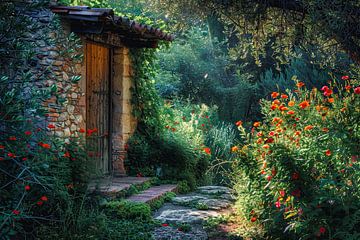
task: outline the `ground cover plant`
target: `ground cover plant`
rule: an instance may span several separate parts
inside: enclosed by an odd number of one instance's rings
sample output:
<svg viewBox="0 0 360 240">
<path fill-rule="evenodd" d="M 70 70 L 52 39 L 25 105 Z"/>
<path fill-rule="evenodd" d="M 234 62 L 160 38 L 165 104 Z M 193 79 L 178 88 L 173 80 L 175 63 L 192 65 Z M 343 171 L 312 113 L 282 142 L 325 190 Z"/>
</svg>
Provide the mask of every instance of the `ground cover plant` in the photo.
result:
<svg viewBox="0 0 360 240">
<path fill-rule="evenodd" d="M 359 239 L 359 196 L 359 155 L 360 129 L 359 125 L 360 115 L 360 92 L 359 81 L 348 76 L 343 77 L 330 80 L 320 89 L 307 89 L 303 82 L 297 81 L 295 89 L 284 92 L 272 92 L 270 100 L 263 100 L 262 105 L 263 121 L 254 122 L 249 133 L 239 122 L 239 129 L 245 140 L 244 144 L 233 149 L 238 155 L 234 170 L 235 188 L 238 192 L 240 211 L 251 223 L 263 225 L 266 235 L 271 238 L 292 239 Z"/>
</svg>

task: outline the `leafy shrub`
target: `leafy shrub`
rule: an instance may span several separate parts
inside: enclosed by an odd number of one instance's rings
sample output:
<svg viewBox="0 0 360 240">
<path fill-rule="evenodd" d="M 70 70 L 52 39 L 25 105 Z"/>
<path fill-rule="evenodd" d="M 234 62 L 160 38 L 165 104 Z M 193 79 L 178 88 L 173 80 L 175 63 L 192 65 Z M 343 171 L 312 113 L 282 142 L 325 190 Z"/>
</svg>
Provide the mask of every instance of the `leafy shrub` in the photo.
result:
<svg viewBox="0 0 360 240">
<path fill-rule="evenodd" d="M 216 115 L 213 110 L 204 105 L 181 104 L 177 101 L 165 103 L 162 113 L 164 127 L 159 135 L 150 135 L 146 133 L 141 133 L 139 129 L 136 134 L 130 139 L 128 146 L 128 156 L 126 163 L 130 173 L 151 176 L 156 176 L 163 180 L 178 180 L 176 181 L 186 180 L 189 187 L 193 189 L 197 186 L 207 182 L 205 173 L 209 165 L 209 154 L 204 151 L 204 135 L 212 126 L 213 119 L 216 119 Z"/>
<path fill-rule="evenodd" d="M 239 128 L 247 142 L 239 149 L 234 171 L 234 178 L 239 195 L 239 205 L 242 212 L 252 222 L 262 224 L 268 236 L 275 239 L 357 239 L 360 235 L 359 229 L 360 225 L 359 214 L 360 209 L 359 172 L 360 127 L 359 123 L 360 92 L 359 81 L 343 75 L 342 80 L 334 80 L 319 90 L 315 89 L 307 90 L 302 82 L 296 82 L 297 89 L 287 94 L 272 93 L 273 101 L 262 101 L 262 108 L 264 122 L 254 122 L 251 132 L 247 133 L 243 127 Z"/>
<path fill-rule="evenodd" d="M 149 205 L 144 203 L 140 203 L 123 200 L 121 201 L 112 201 L 106 204 L 107 212 L 116 214 L 116 217 L 122 219 L 131 219 L 146 220 L 150 220 L 151 218 L 151 209 Z"/>
</svg>

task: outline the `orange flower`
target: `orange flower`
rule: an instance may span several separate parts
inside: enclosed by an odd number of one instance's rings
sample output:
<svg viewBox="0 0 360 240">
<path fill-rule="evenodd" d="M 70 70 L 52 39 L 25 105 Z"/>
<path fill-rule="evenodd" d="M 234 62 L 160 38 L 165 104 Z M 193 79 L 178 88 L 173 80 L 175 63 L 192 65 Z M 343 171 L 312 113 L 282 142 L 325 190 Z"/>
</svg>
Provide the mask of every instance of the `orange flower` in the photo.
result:
<svg viewBox="0 0 360 240">
<path fill-rule="evenodd" d="M 288 109 L 288 108 L 284 106 L 280 106 L 279 110 L 282 111 L 287 111 Z"/>
<path fill-rule="evenodd" d="M 348 86 L 345 86 L 346 91 L 348 91 L 349 92 L 352 87 L 350 85 L 346 85 Z"/>
<path fill-rule="evenodd" d="M 281 121 L 281 118 L 275 117 L 273 118 L 273 122 L 277 122 Z"/>
<path fill-rule="evenodd" d="M 304 101 L 300 103 L 299 106 L 300 108 L 304 109 L 310 106 L 309 102 L 308 101 Z"/>
<path fill-rule="evenodd" d="M 242 121 L 238 121 L 234 124 L 237 126 L 240 126 L 244 123 Z"/>
<path fill-rule="evenodd" d="M 288 104 L 289 107 L 291 107 L 295 105 L 295 102 L 293 101 L 289 101 Z"/>
<path fill-rule="evenodd" d="M 330 155 L 332 154 L 330 150 L 328 150 L 330 149 L 326 150 L 325 154 L 328 156 L 332 156 Z"/>
<path fill-rule="evenodd" d="M 306 131 L 310 130 L 314 128 L 312 125 L 309 125 L 305 127 L 304 130 Z"/>
<path fill-rule="evenodd" d="M 259 122 L 254 122 L 253 126 L 256 127 L 258 127 L 262 124 Z"/>
<path fill-rule="evenodd" d="M 261 131 L 257 133 L 258 138 L 259 137 L 263 136 L 263 133 Z"/>
<path fill-rule="evenodd" d="M 301 131 L 296 131 L 295 134 L 297 136 L 301 135 Z"/>
<path fill-rule="evenodd" d="M 329 132 L 329 129 L 327 128 L 323 128 L 322 131 L 327 132 Z"/>
<path fill-rule="evenodd" d="M 276 99 L 271 103 L 274 105 L 280 105 L 281 102 L 277 99 Z"/>
<path fill-rule="evenodd" d="M 287 99 L 289 97 L 285 94 L 281 94 L 281 98 L 283 99 Z"/>
<path fill-rule="evenodd" d="M 267 144 L 266 144 L 264 145 L 263 146 L 264 149 L 269 149 L 271 147 Z"/>
<path fill-rule="evenodd" d="M 329 98 L 328 101 L 330 103 L 334 103 L 334 98 Z"/>
<path fill-rule="evenodd" d="M 299 82 L 295 85 L 299 88 L 300 88 L 304 86 L 305 84 L 303 82 Z"/>
<path fill-rule="evenodd" d="M 296 114 L 295 113 L 295 112 L 291 110 L 286 113 L 290 115 Z"/>
<path fill-rule="evenodd" d="M 257 144 L 261 144 L 263 140 L 264 139 L 260 138 L 256 141 Z"/>
<path fill-rule="evenodd" d="M 237 146 L 233 146 L 231 149 L 232 152 L 234 152 L 238 151 L 238 147 Z"/>
<path fill-rule="evenodd" d="M 277 92 L 272 92 L 271 97 L 273 98 L 277 98 L 279 95 L 279 93 Z"/>
<path fill-rule="evenodd" d="M 211 153 L 211 149 L 207 147 L 202 150 L 206 151 L 204 152 L 210 155 Z"/>
<path fill-rule="evenodd" d="M 46 149 L 50 149 L 52 147 L 50 145 L 45 143 L 39 142 L 38 145 Z"/>
</svg>

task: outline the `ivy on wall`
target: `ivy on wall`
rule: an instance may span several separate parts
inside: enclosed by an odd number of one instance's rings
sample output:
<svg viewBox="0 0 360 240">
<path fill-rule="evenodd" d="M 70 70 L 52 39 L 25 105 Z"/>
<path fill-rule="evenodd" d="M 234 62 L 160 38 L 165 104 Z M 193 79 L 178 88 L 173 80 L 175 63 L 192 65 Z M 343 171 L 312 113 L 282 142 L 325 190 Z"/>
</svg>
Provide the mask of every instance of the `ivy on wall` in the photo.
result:
<svg viewBox="0 0 360 240">
<path fill-rule="evenodd" d="M 155 88 L 155 84 L 156 64 L 155 49 L 131 49 L 130 52 L 134 73 L 133 82 L 132 97 L 133 111 L 134 115 L 138 120 L 138 130 L 143 133 L 158 135 L 163 128 L 163 125 L 161 119 L 161 100 Z"/>
</svg>

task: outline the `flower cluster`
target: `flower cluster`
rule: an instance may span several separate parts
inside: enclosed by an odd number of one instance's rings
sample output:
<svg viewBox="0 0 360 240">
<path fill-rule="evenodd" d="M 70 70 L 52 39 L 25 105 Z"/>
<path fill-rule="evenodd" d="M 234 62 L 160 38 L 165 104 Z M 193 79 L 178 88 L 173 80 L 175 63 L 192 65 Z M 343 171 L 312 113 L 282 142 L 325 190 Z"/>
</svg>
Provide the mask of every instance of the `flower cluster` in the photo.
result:
<svg viewBox="0 0 360 240">
<path fill-rule="evenodd" d="M 264 101 L 262 107 L 265 120 L 254 122 L 250 135 L 241 124 L 236 124 L 247 142 L 246 148 L 242 150 L 236 167 L 247 176 L 250 185 L 259 190 L 247 193 L 257 197 L 252 201 L 247 202 L 248 211 L 254 213 L 248 218 L 252 223 L 258 220 L 279 233 L 287 232 L 289 239 L 302 237 L 327 238 L 330 232 L 339 234 L 347 228 L 344 218 L 351 218 L 353 213 L 345 209 L 360 209 L 359 198 L 360 189 L 358 187 L 360 174 L 357 160 L 359 151 L 360 135 L 360 127 L 357 122 L 360 118 L 360 88 L 357 80 L 344 75 L 341 79 L 330 81 L 328 85 L 318 89 L 307 90 L 304 83 L 298 81 L 296 91 L 286 93 L 272 92 L 270 101 Z M 274 224 L 268 218 L 277 219 L 281 216 L 281 224 Z M 246 195 L 242 191 L 242 196 L 248 199 Z M 257 184 L 261 178 L 261 185 Z"/>
</svg>

